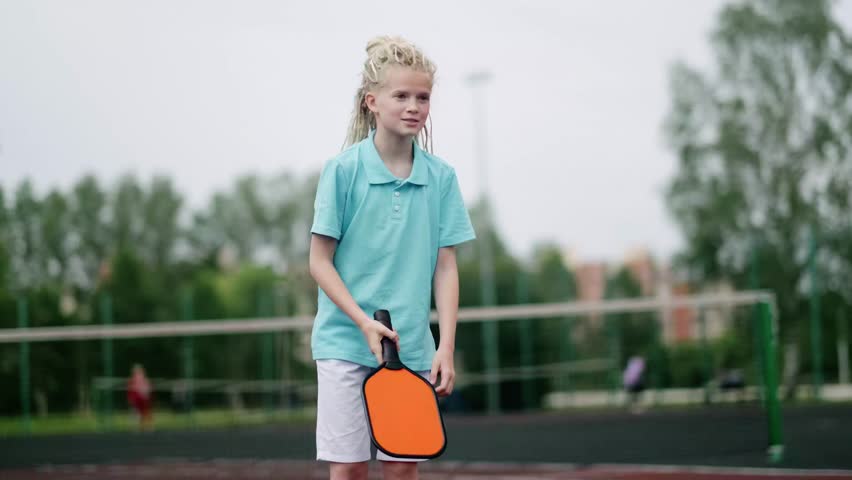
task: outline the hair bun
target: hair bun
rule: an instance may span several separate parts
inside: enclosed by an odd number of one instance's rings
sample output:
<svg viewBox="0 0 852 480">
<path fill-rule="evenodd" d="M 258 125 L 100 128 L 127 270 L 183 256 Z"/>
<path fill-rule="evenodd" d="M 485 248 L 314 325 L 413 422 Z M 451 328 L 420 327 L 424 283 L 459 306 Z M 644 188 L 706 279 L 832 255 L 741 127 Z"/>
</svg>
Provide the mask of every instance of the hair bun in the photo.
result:
<svg viewBox="0 0 852 480">
<path fill-rule="evenodd" d="M 376 50 L 385 47 L 392 42 L 392 37 L 388 36 L 378 36 L 369 40 L 365 49 L 368 55 L 372 56 Z"/>
</svg>

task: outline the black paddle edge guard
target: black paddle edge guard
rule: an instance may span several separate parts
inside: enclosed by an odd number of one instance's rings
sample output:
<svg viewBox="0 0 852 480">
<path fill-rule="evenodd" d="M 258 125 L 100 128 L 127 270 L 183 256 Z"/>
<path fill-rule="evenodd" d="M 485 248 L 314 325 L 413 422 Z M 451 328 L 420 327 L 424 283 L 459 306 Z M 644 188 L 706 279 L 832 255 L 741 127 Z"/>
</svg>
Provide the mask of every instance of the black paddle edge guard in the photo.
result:
<svg viewBox="0 0 852 480">
<path fill-rule="evenodd" d="M 443 417 L 440 413 L 440 406 L 438 402 L 438 398 L 433 385 L 426 379 L 403 364 L 400 363 L 401 367 L 410 372 L 429 386 L 435 399 L 435 405 L 438 410 L 440 419 L 443 439 L 443 443 L 441 447 L 437 452 L 427 455 L 406 455 L 393 452 L 383 447 L 376 439 L 373 430 L 372 421 L 367 403 L 366 392 L 366 386 L 367 382 L 371 377 L 379 372 L 384 364 L 369 374 L 362 383 L 362 405 L 364 409 L 371 441 L 377 449 L 390 456 L 405 459 L 417 459 L 428 460 L 437 458 L 443 454 L 447 447 L 447 435 Z"/>
</svg>

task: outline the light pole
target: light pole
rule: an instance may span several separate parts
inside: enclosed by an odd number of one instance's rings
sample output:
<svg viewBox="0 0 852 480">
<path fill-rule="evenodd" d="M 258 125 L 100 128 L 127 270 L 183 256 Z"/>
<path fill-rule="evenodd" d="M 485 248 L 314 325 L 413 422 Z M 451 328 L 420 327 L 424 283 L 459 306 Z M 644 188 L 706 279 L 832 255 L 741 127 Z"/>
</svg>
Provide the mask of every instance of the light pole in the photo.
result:
<svg viewBox="0 0 852 480">
<path fill-rule="evenodd" d="M 466 78 L 467 85 L 471 87 L 473 100 L 474 144 L 474 153 L 480 185 L 480 205 L 483 221 L 480 227 L 479 239 L 480 265 L 480 283 L 481 301 L 483 306 L 492 306 L 496 304 L 496 294 L 491 225 L 492 219 L 488 188 L 487 165 L 486 118 L 484 100 L 480 87 L 487 85 L 492 78 L 492 73 L 483 70 L 471 73 Z M 496 322 L 485 321 L 482 325 L 482 337 L 484 348 L 484 364 L 487 375 L 487 392 L 486 405 L 488 413 L 498 413 L 500 408 L 499 390 L 498 327 Z"/>
</svg>

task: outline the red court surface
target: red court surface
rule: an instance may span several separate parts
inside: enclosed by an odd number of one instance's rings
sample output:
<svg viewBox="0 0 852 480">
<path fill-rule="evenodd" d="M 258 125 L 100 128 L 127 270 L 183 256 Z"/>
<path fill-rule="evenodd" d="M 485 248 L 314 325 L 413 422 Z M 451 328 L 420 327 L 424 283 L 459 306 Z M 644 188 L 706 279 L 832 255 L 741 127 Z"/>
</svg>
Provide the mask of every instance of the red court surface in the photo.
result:
<svg viewBox="0 0 852 480">
<path fill-rule="evenodd" d="M 811 479 L 852 480 L 852 470 L 813 470 L 650 466 L 609 465 L 533 464 L 435 462 L 421 466 L 420 473 L 421 480 L 533 480 L 726 480 Z M 70 465 L 44 466 L 26 469 L 0 470 L 0 476 L 5 480 L 36 480 L 131 479 L 189 480 L 226 479 L 239 480 L 264 479 L 314 480 L 328 478 L 327 466 L 321 463 L 305 461 L 239 461 L 229 460 L 197 462 L 169 461 L 132 464 Z M 381 479 L 380 467 L 375 462 L 371 465 L 370 479 Z"/>
</svg>

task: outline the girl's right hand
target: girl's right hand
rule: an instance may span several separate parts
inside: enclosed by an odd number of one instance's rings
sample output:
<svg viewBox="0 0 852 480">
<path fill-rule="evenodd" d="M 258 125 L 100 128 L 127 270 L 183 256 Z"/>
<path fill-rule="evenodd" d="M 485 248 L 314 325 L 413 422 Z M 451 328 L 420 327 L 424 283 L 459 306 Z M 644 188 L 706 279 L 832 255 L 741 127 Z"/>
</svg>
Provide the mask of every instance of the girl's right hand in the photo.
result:
<svg viewBox="0 0 852 480">
<path fill-rule="evenodd" d="M 383 363 L 381 339 L 386 337 L 392 340 L 395 344 L 398 352 L 400 350 L 398 334 L 394 331 L 389 329 L 377 321 L 371 319 L 364 323 L 361 329 L 366 339 L 371 352 L 374 354 L 379 364 Z"/>
</svg>

